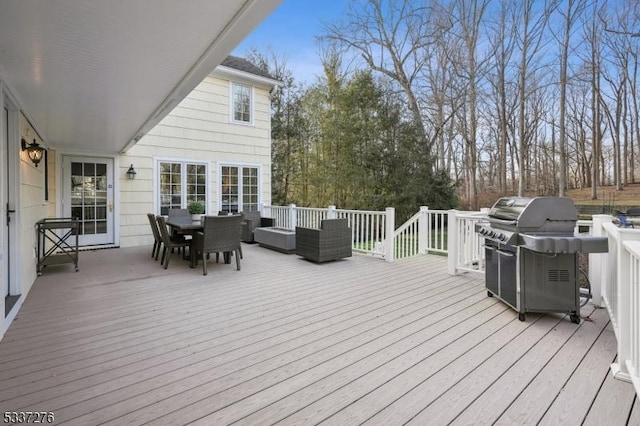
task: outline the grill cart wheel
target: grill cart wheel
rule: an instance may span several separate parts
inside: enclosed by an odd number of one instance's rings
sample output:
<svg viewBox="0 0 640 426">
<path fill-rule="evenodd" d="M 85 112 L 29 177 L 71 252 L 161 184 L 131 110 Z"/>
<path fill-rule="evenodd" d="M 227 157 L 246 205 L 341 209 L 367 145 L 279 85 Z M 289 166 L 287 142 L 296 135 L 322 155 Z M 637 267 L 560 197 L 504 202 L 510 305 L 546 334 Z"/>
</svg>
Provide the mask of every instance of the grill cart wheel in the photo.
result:
<svg viewBox="0 0 640 426">
<path fill-rule="evenodd" d="M 570 317 L 571 322 L 576 324 L 580 324 L 580 316 L 578 315 L 571 314 Z"/>
<path fill-rule="evenodd" d="M 523 313 L 519 313 L 518 316 L 519 321 L 525 321 L 525 314 Z"/>
<path fill-rule="evenodd" d="M 489 291 L 487 291 L 487 296 L 489 297 L 493 297 L 493 294 Z"/>
</svg>

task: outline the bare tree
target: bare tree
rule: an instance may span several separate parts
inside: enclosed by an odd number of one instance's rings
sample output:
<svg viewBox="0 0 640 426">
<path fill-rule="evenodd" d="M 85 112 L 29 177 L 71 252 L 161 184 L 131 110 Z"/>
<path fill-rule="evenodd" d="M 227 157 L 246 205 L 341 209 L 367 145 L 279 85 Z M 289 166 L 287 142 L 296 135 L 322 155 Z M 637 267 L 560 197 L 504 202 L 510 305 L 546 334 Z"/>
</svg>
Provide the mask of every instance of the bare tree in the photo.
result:
<svg viewBox="0 0 640 426">
<path fill-rule="evenodd" d="M 475 209 L 477 205 L 477 171 L 478 157 L 477 153 L 478 113 L 478 80 L 481 66 L 486 59 L 478 59 L 478 43 L 481 33 L 482 20 L 489 0 L 455 0 L 452 9 L 453 14 L 452 18 L 459 25 L 461 37 L 464 43 L 464 57 L 458 72 L 465 80 L 465 87 L 466 106 L 464 109 L 466 118 L 461 134 L 465 141 L 465 162 L 467 175 L 465 180 L 467 189 L 466 195 L 471 207 Z"/>
<path fill-rule="evenodd" d="M 512 111 L 509 99 L 516 99 L 507 90 L 507 74 L 513 52 L 513 46 L 515 39 L 515 29 L 511 20 L 513 2 L 508 0 L 500 0 L 498 13 L 494 14 L 496 18 L 489 38 L 493 41 L 492 49 L 494 62 L 493 67 L 494 77 L 489 79 L 495 95 L 495 106 L 499 130 L 496 134 L 498 159 L 497 164 L 498 186 L 500 193 L 504 194 L 507 190 L 507 161 L 509 154 L 507 147 L 509 140 L 508 124 Z"/>
<path fill-rule="evenodd" d="M 433 42 L 434 32 L 440 32 L 438 28 L 434 28 L 428 20 L 429 8 L 410 0 L 368 0 L 363 3 L 352 1 L 345 22 L 327 25 L 325 39 L 358 53 L 368 66 L 373 70 L 381 73 L 399 84 L 407 99 L 408 107 L 416 124 L 421 130 L 425 128 L 418 96 L 415 91 L 415 82 L 427 60 L 421 55 L 425 47 Z"/>
<path fill-rule="evenodd" d="M 526 111 L 527 99 L 531 93 L 527 88 L 532 74 L 532 66 L 540 51 L 551 11 L 555 8 L 555 1 L 545 1 L 542 6 L 535 0 L 523 0 L 518 11 L 521 25 L 518 31 L 519 36 L 518 41 L 520 52 L 520 60 L 518 72 L 519 77 L 518 82 L 519 105 L 518 110 L 518 127 L 519 149 L 518 166 L 519 170 L 518 195 L 523 196 L 526 189 L 526 172 L 529 150 L 526 123 Z M 538 11 L 535 7 L 541 7 Z"/>
<path fill-rule="evenodd" d="M 566 107 L 567 73 L 569 54 L 569 46 L 571 42 L 571 36 L 572 28 L 583 9 L 583 0 L 567 0 L 566 5 L 566 11 L 560 12 L 563 18 L 564 24 L 564 33 L 560 43 L 561 47 L 560 64 L 560 97 L 559 101 L 560 105 L 559 130 L 560 165 L 559 174 L 559 196 L 565 196 L 566 184 L 566 166 L 567 161 L 566 148 Z"/>
</svg>

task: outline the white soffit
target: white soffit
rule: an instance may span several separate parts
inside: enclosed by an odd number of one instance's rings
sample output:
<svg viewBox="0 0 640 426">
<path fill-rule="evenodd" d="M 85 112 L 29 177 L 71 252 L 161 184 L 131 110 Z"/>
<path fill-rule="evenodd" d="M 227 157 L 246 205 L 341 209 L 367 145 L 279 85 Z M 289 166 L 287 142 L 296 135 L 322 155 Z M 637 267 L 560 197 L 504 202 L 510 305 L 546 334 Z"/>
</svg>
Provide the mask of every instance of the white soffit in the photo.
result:
<svg viewBox="0 0 640 426">
<path fill-rule="evenodd" d="M 0 76 L 15 93 L 23 109 L 49 147 L 106 154 L 120 152 L 132 146 L 135 138 L 153 127 L 199 83 L 279 4 L 281 0 L 107 0 L 22 0 L 0 2 Z"/>
</svg>

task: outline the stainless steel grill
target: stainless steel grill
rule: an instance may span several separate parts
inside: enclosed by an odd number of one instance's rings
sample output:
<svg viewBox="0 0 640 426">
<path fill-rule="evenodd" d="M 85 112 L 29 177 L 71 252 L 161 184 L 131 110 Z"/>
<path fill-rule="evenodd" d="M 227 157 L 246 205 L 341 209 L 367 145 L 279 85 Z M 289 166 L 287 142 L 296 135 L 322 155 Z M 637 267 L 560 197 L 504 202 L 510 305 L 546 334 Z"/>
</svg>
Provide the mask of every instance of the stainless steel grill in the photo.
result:
<svg viewBox="0 0 640 426">
<path fill-rule="evenodd" d="M 518 311 L 520 320 L 525 321 L 525 312 L 557 312 L 569 314 L 572 322 L 580 323 L 580 298 L 578 253 L 592 253 L 609 251 L 607 238 L 575 235 L 574 231 L 577 220 L 577 211 L 571 199 L 562 197 L 540 197 L 534 198 L 506 197 L 498 200 L 488 214 L 488 220 L 477 224 L 475 229 L 485 240 L 485 256 L 486 260 L 485 279 L 488 295 L 498 297 Z"/>
</svg>

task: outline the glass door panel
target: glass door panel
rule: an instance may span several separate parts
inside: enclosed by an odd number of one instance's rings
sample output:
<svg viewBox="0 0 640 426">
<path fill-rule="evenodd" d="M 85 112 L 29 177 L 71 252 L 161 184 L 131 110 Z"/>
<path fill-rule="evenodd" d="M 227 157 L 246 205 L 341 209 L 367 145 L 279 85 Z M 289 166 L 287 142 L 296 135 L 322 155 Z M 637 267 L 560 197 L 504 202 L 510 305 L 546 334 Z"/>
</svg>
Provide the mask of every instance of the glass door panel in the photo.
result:
<svg viewBox="0 0 640 426">
<path fill-rule="evenodd" d="M 109 183 L 113 181 L 112 170 L 112 160 L 108 159 L 80 158 L 65 157 L 63 165 L 65 184 L 64 199 L 65 215 L 78 218 L 80 222 L 79 230 L 80 238 L 80 245 L 91 245 L 110 244 L 114 243 L 113 232 L 113 185 Z"/>
</svg>

